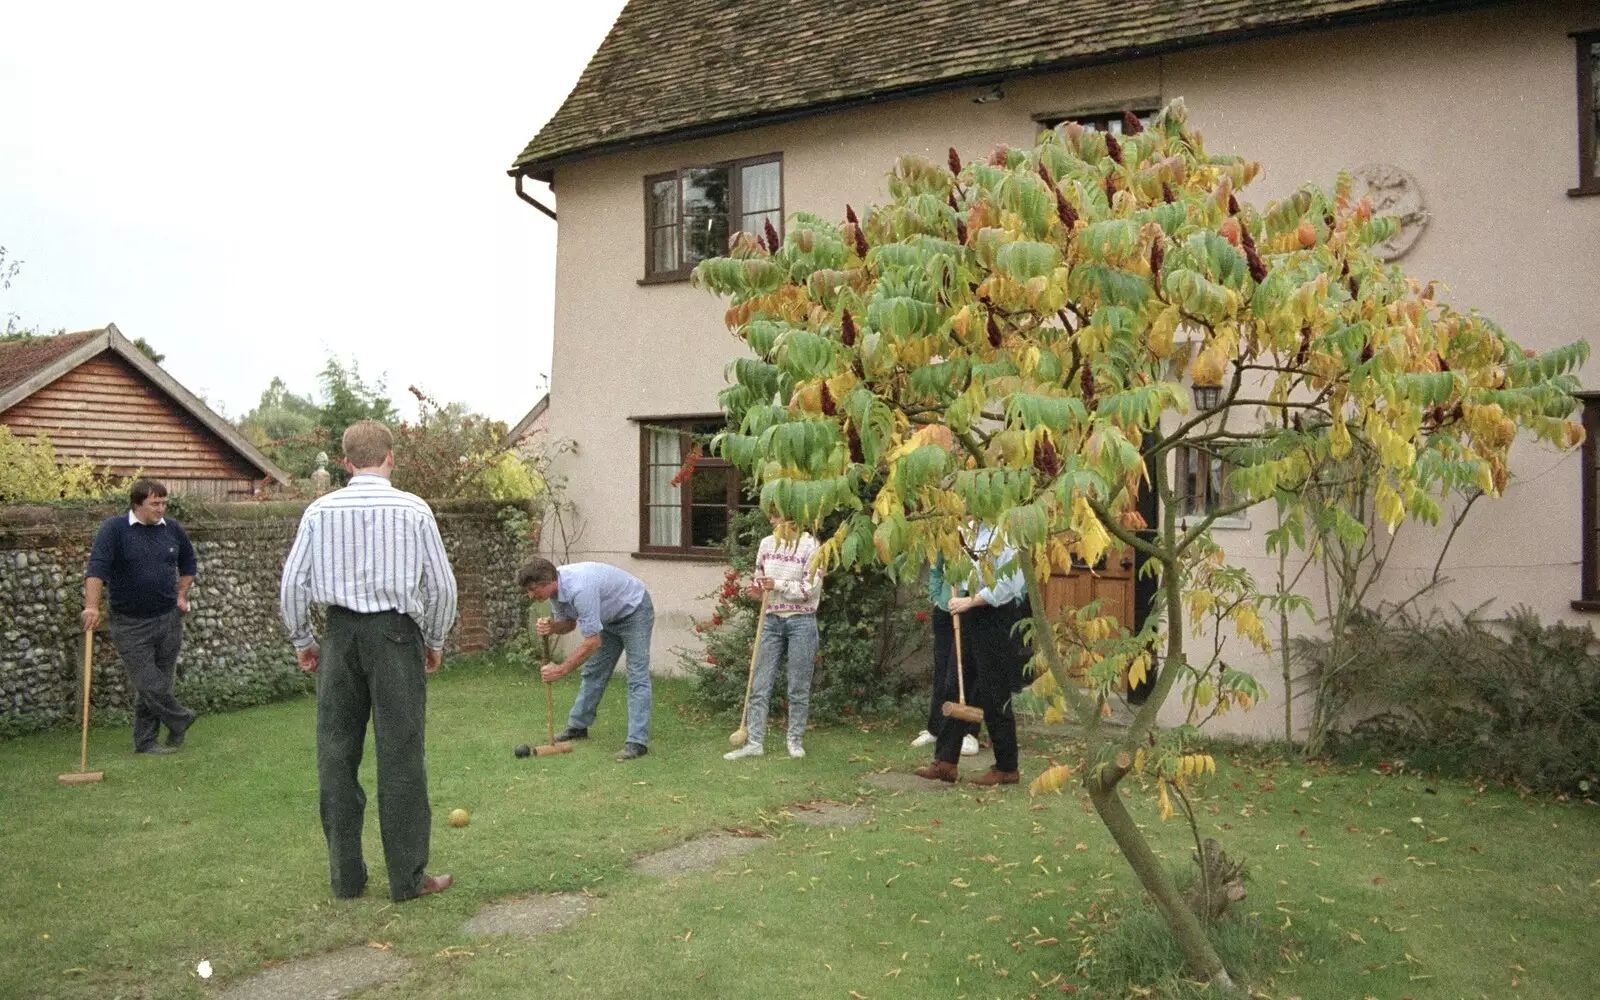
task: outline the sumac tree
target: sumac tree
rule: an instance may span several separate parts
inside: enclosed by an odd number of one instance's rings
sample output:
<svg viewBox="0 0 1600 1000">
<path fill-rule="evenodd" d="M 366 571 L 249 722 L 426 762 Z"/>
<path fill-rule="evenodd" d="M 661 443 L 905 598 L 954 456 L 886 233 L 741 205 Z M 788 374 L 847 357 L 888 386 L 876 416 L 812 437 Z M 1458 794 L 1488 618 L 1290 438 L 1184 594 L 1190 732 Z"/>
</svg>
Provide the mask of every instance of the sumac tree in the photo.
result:
<svg viewBox="0 0 1600 1000">
<path fill-rule="evenodd" d="M 1461 312 L 1369 251 L 1398 226 L 1356 195 L 1344 174 L 1331 194 L 1309 185 L 1261 210 L 1238 197 L 1259 165 L 1207 152 L 1176 101 L 1142 131 L 1119 138 L 1067 122 L 1030 149 L 998 148 L 986 161 L 940 164 L 905 156 L 888 175 L 889 202 L 839 223 L 796 212 L 778 248 L 750 235 L 735 236 L 729 256 L 701 262 L 694 281 L 730 301 L 726 324 L 753 352 L 733 362 L 721 401 L 734 427 L 717 446 L 760 485 L 762 500 L 805 526 L 849 509 L 818 555 L 828 568 L 871 560 L 911 573 L 941 554 L 952 573 L 992 573 L 961 547 L 960 526 L 968 516 L 999 527 L 998 536 L 1018 550 L 1029 579 L 1036 681 L 1054 716 L 1077 715 L 1087 731 L 1086 757 L 1073 769 L 1101 819 L 1174 931 L 1194 974 L 1231 989 L 1230 976 L 1122 802 L 1118 786 L 1132 774 L 1165 799 L 1210 766 L 1191 749 L 1192 728 L 1162 728 L 1158 715 L 1176 688 L 1197 712 L 1249 705 L 1259 691 L 1239 670 L 1203 678 L 1186 645 L 1195 621 L 1221 620 L 1264 649 L 1260 594 L 1208 538 L 1214 519 L 1273 501 L 1284 514 L 1278 544 L 1303 544 L 1313 521 L 1351 532 L 1367 530 L 1306 488 L 1329 462 L 1365 448 L 1379 461 L 1373 508 L 1390 529 L 1406 518 L 1437 521 L 1442 495 L 1466 483 L 1494 496 L 1506 485 L 1508 448 L 1521 430 L 1564 448 L 1582 438 L 1568 418 L 1584 343 L 1533 356 L 1478 312 Z M 1085 607 L 1049 620 L 1041 586 L 1050 574 L 1098 562 L 1122 546 L 1139 550 L 1160 579 L 1156 611 L 1134 631 Z M 1227 462 L 1229 500 L 1180 519 L 1172 456 L 1180 447 Z M 1100 713 L 1126 676 L 1151 675 L 1153 689 L 1126 729 L 1101 726 Z M 1137 510 L 1140 490 L 1156 490 L 1161 514 L 1149 525 Z M 1036 780 L 1035 790 L 1061 786 L 1065 768 Z M 945 428 L 960 448 L 940 446 Z"/>
</svg>

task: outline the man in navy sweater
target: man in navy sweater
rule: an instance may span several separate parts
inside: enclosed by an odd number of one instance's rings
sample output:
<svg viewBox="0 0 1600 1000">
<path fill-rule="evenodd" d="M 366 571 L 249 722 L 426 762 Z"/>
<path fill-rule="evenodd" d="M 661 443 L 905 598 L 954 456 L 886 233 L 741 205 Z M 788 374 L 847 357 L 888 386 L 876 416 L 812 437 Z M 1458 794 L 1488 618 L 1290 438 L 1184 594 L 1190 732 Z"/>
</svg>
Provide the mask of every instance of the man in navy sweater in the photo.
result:
<svg viewBox="0 0 1600 1000">
<path fill-rule="evenodd" d="M 82 626 L 87 633 L 99 626 L 102 588 L 109 590 L 111 636 L 136 695 L 132 741 L 136 752 L 161 755 L 175 753 L 196 715 L 174 696 L 175 667 L 182 641 L 181 615 L 190 610 L 187 594 L 198 569 L 194 549 L 180 524 L 165 517 L 168 493 L 163 483 L 141 478 L 130 489 L 130 512 L 106 519 L 97 531 L 86 572 Z M 165 746 L 157 742 L 161 725 L 169 731 Z"/>
</svg>

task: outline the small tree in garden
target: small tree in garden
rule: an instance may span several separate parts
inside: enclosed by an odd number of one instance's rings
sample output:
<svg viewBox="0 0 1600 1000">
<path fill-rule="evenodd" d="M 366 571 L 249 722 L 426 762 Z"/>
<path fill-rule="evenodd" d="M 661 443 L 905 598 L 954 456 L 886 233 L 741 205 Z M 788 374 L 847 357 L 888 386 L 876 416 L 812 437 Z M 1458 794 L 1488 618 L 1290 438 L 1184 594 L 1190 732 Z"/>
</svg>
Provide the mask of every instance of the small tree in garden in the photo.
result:
<svg viewBox="0 0 1600 1000">
<path fill-rule="evenodd" d="M 1168 815 L 1171 796 L 1214 765 L 1192 751 L 1193 727 L 1162 728 L 1158 713 L 1178 689 L 1197 720 L 1224 707 L 1248 708 L 1260 691 L 1248 674 L 1189 656 L 1191 630 L 1219 617 L 1245 642 L 1269 648 L 1260 610 L 1268 597 L 1208 539 L 1213 520 L 1273 500 L 1284 516 L 1277 543 L 1303 545 L 1313 522 L 1352 533 L 1366 529 L 1306 486 L 1327 462 L 1363 448 L 1380 462 L 1373 507 L 1390 530 L 1409 517 L 1436 522 L 1442 493 L 1468 483 L 1494 495 L 1506 485 L 1508 448 L 1520 429 L 1565 448 L 1582 436 L 1567 418 L 1584 343 L 1531 357 L 1486 317 L 1457 311 L 1369 251 L 1396 230 L 1341 178 L 1332 195 L 1309 185 L 1259 210 L 1237 196 L 1260 170 L 1254 162 L 1208 153 L 1176 101 L 1143 130 L 1131 117 L 1122 137 L 1066 123 L 1030 149 L 997 149 L 987 162 L 900 160 L 888 176 L 890 202 L 839 224 L 798 212 L 781 243 L 775 231 L 736 237 L 728 257 L 701 262 L 694 280 L 731 301 L 726 323 L 755 355 L 735 361 L 721 401 L 737 429 L 718 440 L 721 453 L 749 472 L 767 503 L 807 526 L 845 509 L 850 512 L 819 553 L 827 568 L 872 560 L 908 575 L 942 554 L 951 573 L 989 576 L 993 563 L 963 549 L 960 527 L 968 516 L 993 525 L 1018 552 L 1029 582 L 1037 693 L 1048 701 L 1052 719 L 1075 715 L 1086 729 L 1086 758 L 1040 775 L 1034 790 L 1057 789 L 1072 772 L 1173 931 L 1194 973 L 1229 989 L 1233 981 L 1117 793 L 1130 774 L 1154 787 Z M 1127 546 L 1142 552 L 1160 584 L 1156 611 L 1134 632 L 1088 607 L 1048 619 L 1043 581 Z M 1226 499 L 1183 523 L 1168 457 L 1179 449 L 1229 465 Z M 1125 730 L 1099 725 L 1120 683 L 1154 677 L 1151 693 Z M 1148 488 L 1161 500 L 1158 524 L 1145 524 L 1136 500 Z M 1216 388 L 1193 407 L 1186 383 Z"/>
</svg>

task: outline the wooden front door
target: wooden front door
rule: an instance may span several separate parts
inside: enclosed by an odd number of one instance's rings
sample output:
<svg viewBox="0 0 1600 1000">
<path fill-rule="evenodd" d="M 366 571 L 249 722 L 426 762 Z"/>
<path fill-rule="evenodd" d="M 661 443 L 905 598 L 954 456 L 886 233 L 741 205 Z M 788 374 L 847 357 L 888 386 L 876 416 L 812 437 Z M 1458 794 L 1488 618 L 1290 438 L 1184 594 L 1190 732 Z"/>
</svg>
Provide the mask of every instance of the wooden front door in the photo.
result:
<svg viewBox="0 0 1600 1000">
<path fill-rule="evenodd" d="M 1132 632 L 1140 626 L 1135 616 L 1135 586 L 1133 553 L 1126 551 L 1109 559 L 1098 570 L 1075 566 L 1070 574 L 1052 576 L 1046 584 L 1045 593 L 1047 613 L 1052 619 L 1065 607 L 1078 608 L 1096 600 L 1100 601 L 1100 613 L 1112 617 Z"/>
</svg>

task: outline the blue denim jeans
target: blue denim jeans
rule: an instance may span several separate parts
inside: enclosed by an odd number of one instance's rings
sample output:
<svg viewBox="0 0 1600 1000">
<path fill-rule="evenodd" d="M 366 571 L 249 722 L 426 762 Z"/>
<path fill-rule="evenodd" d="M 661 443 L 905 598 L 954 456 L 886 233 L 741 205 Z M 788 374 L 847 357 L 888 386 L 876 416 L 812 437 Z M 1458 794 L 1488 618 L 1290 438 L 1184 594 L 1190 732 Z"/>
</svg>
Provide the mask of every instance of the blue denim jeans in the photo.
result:
<svg viewBox="0 0 1600 1000">
<path fill-rule="evenodd" d="M 569 715 L 569 725 L 586 730 L 594 722 L 600 702 L 621 656 L 626 652 L 627 664 L 628 734 L 625 741 L 648 746 L 652 696 L 651 678 L 649 667 L 654 615 L 651 597 L 646 593 L 639 606 L 623 618 L 603 624 L 601 647 L 582 665 L 580 689 Z"/>
<path fill-rule="evenodd" d="M 815 614 L 798 614 L 786 617 L 768 613 L 763 626 L 747 719 L 748 741 L 762 745 L 767 724 L 769 698 L 779 661 L 786 661 L 789 705 L 788 736 L 792 741 L 803 737 L 808 717 L 810 692 L 819 646 L 818 624 Z"/>
</svg>

